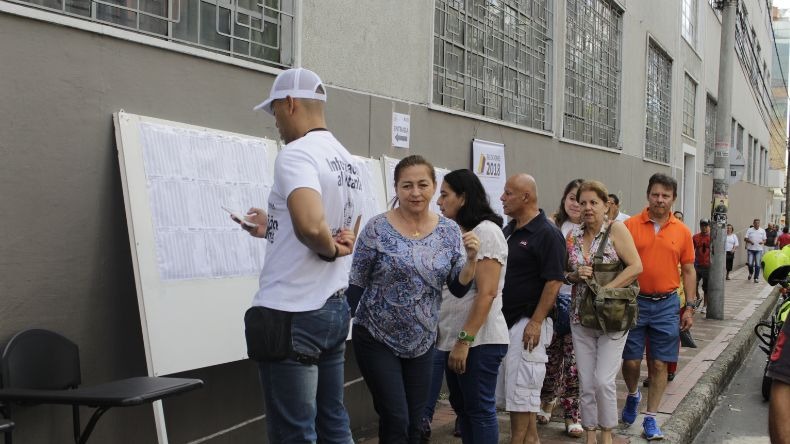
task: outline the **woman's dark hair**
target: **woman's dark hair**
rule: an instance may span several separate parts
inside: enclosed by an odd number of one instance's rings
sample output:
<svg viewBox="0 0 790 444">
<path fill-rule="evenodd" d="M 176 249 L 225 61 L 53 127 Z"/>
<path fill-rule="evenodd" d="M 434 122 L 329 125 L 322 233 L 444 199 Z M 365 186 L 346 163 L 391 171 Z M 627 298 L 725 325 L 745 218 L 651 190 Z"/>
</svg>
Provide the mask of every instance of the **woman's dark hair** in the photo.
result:
<svg viewBox="0 0 790 444">
<path fill-rule="evenodd" d="M 394 180 L 396 187 L 401 175 L 402 170 L 409 167 L 421 165 L 428 167 L 430 176 L 434 184 L 436 184 L 436 179 L 434 166 L 423 157 L 419 155 L 410 155 L 400 160 L 396 166 L 394 172 Z"/>
<path fill-rule="evenodd" d="M 577 188 L 585 181 L 579 178 L 573 180 L 567 184 L 561 197 L 559 207 L 557 211 L 553 217 L 557 227 L 562 227 L 562 224 L 570 218 L 566 211 L 564 207 L 564 203 L 567 196 L 571 191 L 572 189 Z"/>
<path fill-rule="evenodd" d="M 436 185 L 436 178 L 434 166 L 422 156 L 418 155 L 410 155 L 400 160 L 394 170 L 394 180 L 396 191 L 397 193 L 397 186 L 401 173 L 404 169 L 409 167 L 423 165 L 427 167 L 429 171 L 429 175 L 434 185 Z M 394 208 L 398 202 L 397 194 L 392 200 L 392 203 L 391 207 Z"/>
<path fill-rule="evenodd" d="M 503 222 L 503 218 L 492 210 L 488 197 L 478 177 L 467 169 L 460 169 L 450 172 L 444 176 L 444 181 L 454 193 L 464 197 L 464 203 L 456 215 L 455 220 L 464 230 L 469 231 L 476 227 L 480 223 L 485 220 L 491 221 L 501 228 Z"/>
</svg>

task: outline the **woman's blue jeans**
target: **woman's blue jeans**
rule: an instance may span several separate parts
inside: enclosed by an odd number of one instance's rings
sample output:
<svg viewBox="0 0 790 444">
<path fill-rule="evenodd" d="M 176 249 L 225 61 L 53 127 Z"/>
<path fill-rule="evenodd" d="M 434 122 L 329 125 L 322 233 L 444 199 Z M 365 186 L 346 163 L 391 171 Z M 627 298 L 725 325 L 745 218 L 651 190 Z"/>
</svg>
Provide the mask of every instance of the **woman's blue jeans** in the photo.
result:
<svg viewBox="0 0 790 444">
<path fill-rule="evenodd" d="M 431 381 L 431 370 L 434 350 L 432 346 L 424 355 L 413 358 L 402 358 L 395 355 L 387 346 L 373 338 L 366 328 L 355 324 L 353 328 L 352 341 L 358 365 L 373 398 L 374 407 L 379 416 L 379 443 L 384 444 L 420 444 L 420 423 L 428 400 Z"/>
<path fill-rule="evenodd" d="M 462 374 L 458 374 L 446 367 L 445 375 L 450 394 L 449 400 L 459 419 L 462 439 L 463 444 L 495 444 L 499 442 L 499 432 L 496 412 L 495 395 L 498 371 L 502 360 L 506 353 L 508 346 L 504 344 L 485 344 L 470 348 L 466 363 L 466 371 Z"/>
</svg>

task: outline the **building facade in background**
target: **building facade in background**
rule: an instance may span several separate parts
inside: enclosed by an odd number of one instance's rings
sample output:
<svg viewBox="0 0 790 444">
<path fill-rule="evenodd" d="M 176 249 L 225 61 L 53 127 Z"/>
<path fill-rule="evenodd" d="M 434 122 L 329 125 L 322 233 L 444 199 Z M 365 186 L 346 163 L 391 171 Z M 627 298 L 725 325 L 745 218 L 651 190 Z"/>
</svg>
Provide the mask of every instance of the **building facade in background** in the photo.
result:
<svg viewBox="0 0 790 444">
<path fill-rule="evenodd" d="M 545 211 L 554 212 L 564 185 L 576 177 L 602 180 L 621 199 L 621 211 L 634 215 L 644 207 L 647 178 L 659 170 L 676 178 L 681 185 L 676 205 L 692 228 L 710 213 L 721 17 L 709 0 L 441 0 L 410 2 L 267 0 L 0 0 L 0 123 L 0 185 L 3 190 L 2 208 L 9 214 L 47 214 L 47 218 L 10 218 L 0 234 L 0 273 L 6 309 L 0 311 L 0 343 L 22 328 L 41 326 L 61 332 L 80 345 L 86 384 L 146 372 L 111 114 L 121 111 L 262 137 L 277 138 L 273 120 L 250 111 L 268 92 L 275 75 L 284 67 L 305 66 L 317 72 L 328 87 L 328 122 L 334 134 L 355 154 L 370 157 L 422 154 L 439 167 L 470 168 L 473 139 L 505 144 L 507 174 L 525 171 L 536 177 Z M 774 203 L 774 188 L 784 186 L 786 115 L 775 96 L 786 81 L 777 76 L 771 10 L 765 0 L 742 0 L 739 6 L 735 51 L 731 158 L 735 180 L 729 189 L 730 221 L 741 233 L 755 217 L 774 222 L 782 212 Z M 242 361 L 185 373 L 205 380 L 207 388 L 163 403 L 171 442 L 251 442 L 264 436 L 265 424 L 255 365 Z M 155 442 L 156 428 L 149 408 L 108 414 L 95 431 L 96 441 L 120 443 Z M 47 407 L 15 409 L 19 442 L 50 443 L 70 433 L 69 412 Z M 355 434 L 376 428 L 372 405 L 351 353 L 347 353 L 346 398 Z M 393 112 L 410 115 L 410 149 L 392 147 Z M 777 26 L 779 57 L 787 79 L 787 49 Z"/>
</svg>

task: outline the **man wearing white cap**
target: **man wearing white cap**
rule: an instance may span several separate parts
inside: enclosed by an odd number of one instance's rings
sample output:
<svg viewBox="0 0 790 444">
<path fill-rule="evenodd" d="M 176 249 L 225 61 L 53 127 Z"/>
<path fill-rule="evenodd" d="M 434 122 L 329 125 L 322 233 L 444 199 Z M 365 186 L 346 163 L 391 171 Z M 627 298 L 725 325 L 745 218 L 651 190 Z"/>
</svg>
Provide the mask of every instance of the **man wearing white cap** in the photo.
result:
<svg viewBox="0 0 790 444">
<path fill-rule="evenodd" d="M 270 443 L 352 443 L 348 414 L 343 404 L 345 343 L 349 325 L 349 307 L 343 294 L 348 282 L 348 271 L 356 233 L 349 228 L 358 217 L 363 183 L 349 153 L 326 128 L 324 113 L 326 93 L 319 77 L 306 68 L 284 70 L 275 80 L 268 99 L 256 107 L 274 116 L 281 137 L 287 144 L 278 155 L 275 165 L 274 182 L 268 202 L 268 213 L 258 208 L 251 208 L 245 219 L 258 225 L 253 227 L 242 225 L 253 236 L 265 238 L 269 243 L 260 277 L 260 287 L 245 318 L 247 339 L 251 358 L 258 360 L 267 413 L 267 430 Z"/>
</svg>

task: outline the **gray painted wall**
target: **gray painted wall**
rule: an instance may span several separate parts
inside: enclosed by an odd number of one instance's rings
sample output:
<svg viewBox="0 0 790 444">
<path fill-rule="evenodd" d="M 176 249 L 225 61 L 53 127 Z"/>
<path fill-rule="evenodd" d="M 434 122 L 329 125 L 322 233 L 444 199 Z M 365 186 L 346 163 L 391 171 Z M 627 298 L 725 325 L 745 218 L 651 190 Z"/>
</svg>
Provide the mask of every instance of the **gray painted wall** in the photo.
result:
<svg viewBox="0 0 790 444">
<path fill-rule="evenodd" d="M 4 215 L 0 239 L 0 285 L 4 303 L 0 315 L 0 343 L 22 328 L 46 327 L 63 333 L 81 346 L 84 382 L 92 383 L 145 373 L 145 363 L 111 115 L 122 108 L 128 112 L 274 139 L 277 134 L 272 118 L 249 111 L 269 91 L 272 75 L 79 30 L 0 13 L 0 214 Z M 682 156 L 673 157 L 672 167 L 642 161 L 646 31 L 673 50 L 676 61 L 689 59 L 689 70 L 703 69 L 687 49 L 679 49 L 677 20 L 663 17 L 658 5 L 643 8 L 632 1 L 624 26 L 630 38 L 624 39 L 624 114 L 633 119 L 623 127 L 624 152 L 615 153 L 563 142 L 557 138 L 427 108 L 430 62 L 430 7 L 415 5 L 380 6 L 375 18 L 347 13 L 353 2 L 343 1 L 334 13 L 314 2 L 304 3 L 303 64 L 314 67 L 329 85 L 328 124 L 353 153 L 373 157 L 384 154 L 401 158 L 407 153 L 390 147 L 392 111 L 412 115 L 412 148 L 408 153 L 423 153 L 438 166 L 454 169 L 470 166 L 471 140 L 477 138 L 506 144 L 507 173 L 530 172 L 538 181 L 541 205 L 549 214 L 556 209 L 565 183 L 576 177 L 600 179 L 622 198 L 621 210 L 633 215 L 644 207 L 647 176 L 658 170 L 682 179 Z M 184 373 L 207 381 L 204 389 L 165 402 L 171 442 L 187 442 L 222 431 L 259 416 L 263 409 L 255 366 L 244 361 Z M 15 409 L 17 443 L 54 442 L 70 434 L 70 413 L 67 408 L 42 406 Z M 131 443 L 152 442 L 155 432 L 149 407 L 112 411 L 97 426 L 95 442 Z M 740 207 L 732 216 L 738 230 L 747 227 L 754 213 L 765 214 L 761 202 L 767 190 L 744 182 L 731 188 L 731 201 Z M 355 431 L 374 423 L 372 405 L 363 384 L 355 382 L 345 392 Z M 210 443 L 252 442 L 264 434 L 265 422 L 258 420 L 212 439 Z M 673 104 L 673 146 L 679 143 L 682 70 L 675 68 Z M 382 46 L 391 52 L 409 49 L 404 63 L 378 57 Z M 710 197 L 710 176 L 698 175 L 700 203 Z M 352 352 L 348 354 L 346 380 L 359 378 Z M 702 131 L 704 118 L 697 117 L 697 128 Z"/>
</svg>

